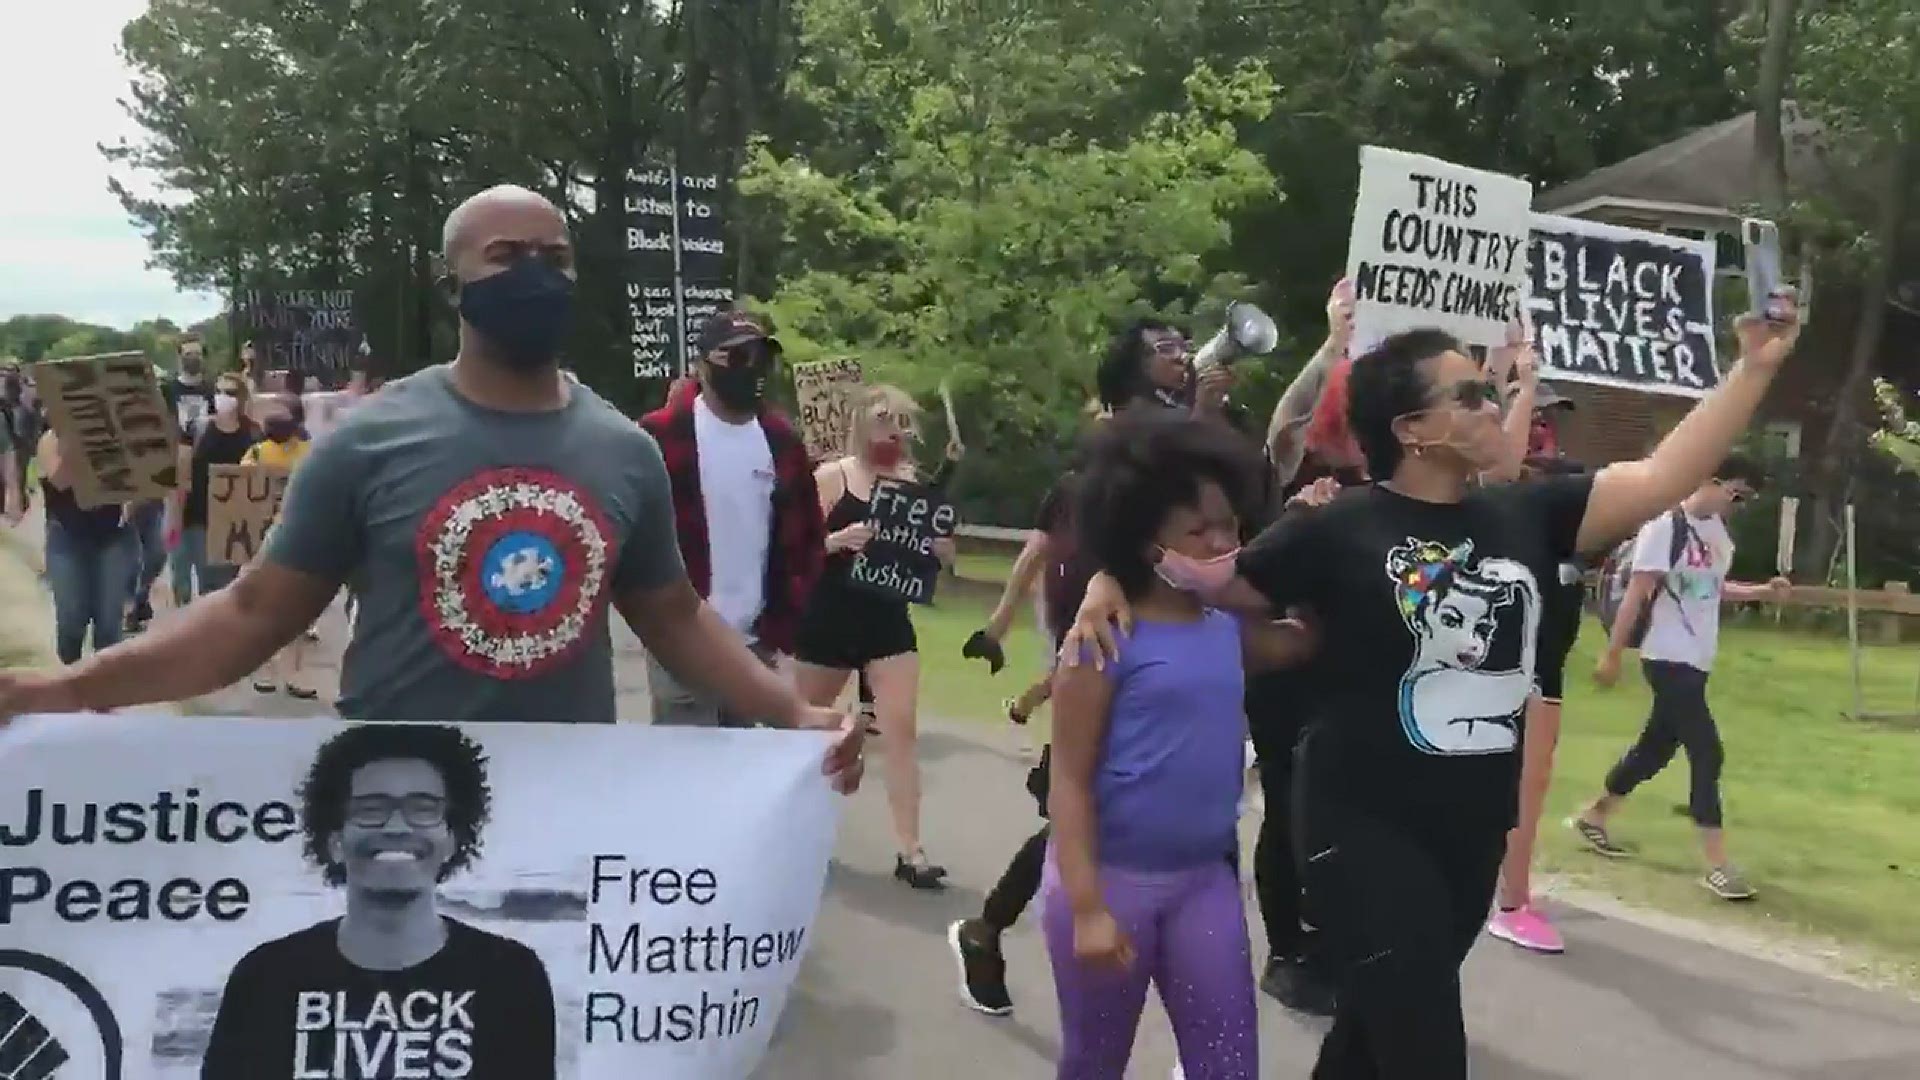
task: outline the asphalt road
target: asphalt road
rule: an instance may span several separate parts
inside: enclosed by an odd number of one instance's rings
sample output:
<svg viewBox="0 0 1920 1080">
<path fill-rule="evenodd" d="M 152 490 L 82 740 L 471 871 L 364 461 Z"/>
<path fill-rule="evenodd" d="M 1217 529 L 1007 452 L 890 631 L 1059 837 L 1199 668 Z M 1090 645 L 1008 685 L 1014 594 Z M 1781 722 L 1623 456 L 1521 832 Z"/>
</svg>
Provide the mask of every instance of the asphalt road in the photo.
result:
<svg viewBox="0 0 1920 1080">
<path fill-rule="evenodd" d="M 820 925 L 762 1076 L 772 1080 L 1015 1080 L 1050 1077 L 1059 1034 L 1043 944 L 1027 920 L 1006 939 L 1016 1013 L 1005 1020 L 979 1016 L 960 1006 L 944 931 L 951 920 L 974 913 L 1009 855 L 1037 824 L 1012 735 L 974 725 L 928 722 L 922 738 L 925 769 L 925 841 L 931 853 L 951 869 L 953 886 L 943 893 L 916 893 L 891 879 L 892 853 L 883 792 L 877 777 L 848 806 Z M 1577 908 L 1559 906 L 1553 912 L 1570 945 L 1563 957 L 1535 957 L 1485 937 L 1467 964 L 1464 980 L 1475 1077 L 1490 1080 L 1552 1080 L 1599 1077 L 1627 1080 L 1910 1080 L 1920 1076 L 1920 1006 Z M 1261 1000 L 1262 1076 L 1307 1076 L 1323 1028 Z M 300 715 L 324 710 L 280 696 L 262 697 L 241 685 L 203 704 L 216 711 L 242 715 Z M 636 640 L 617 627 L 622 716 L 646 716 L 645 667 Z M 1136 1048 L 1134 1077 L 1166 1077 L 1173 1059 L 1166 1020 L 1150 1008 Z M 330 694 L 343 627 L 337 609 L 324 621 L 313 681 Z"/>
</svg>

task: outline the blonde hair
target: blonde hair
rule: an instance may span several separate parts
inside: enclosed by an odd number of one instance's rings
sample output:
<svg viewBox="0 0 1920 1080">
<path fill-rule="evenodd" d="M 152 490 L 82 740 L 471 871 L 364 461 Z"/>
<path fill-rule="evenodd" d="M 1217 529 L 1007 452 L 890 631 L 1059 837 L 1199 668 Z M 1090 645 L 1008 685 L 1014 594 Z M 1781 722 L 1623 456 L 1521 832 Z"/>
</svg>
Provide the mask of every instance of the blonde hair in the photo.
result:
<svg viewBox="0 0 1920 1080">
<path fill-rule="evenodd" d="M 855 453 L 869 441 L 876 423 L 883 418 L 891 418 L 911 436 L 917 436 L 921 408 L 910 395 L 897 387 L 885 384 L 876 384 L 860 388 L 852 396 L 849 413 L 848 452 Z"/>
</svg>

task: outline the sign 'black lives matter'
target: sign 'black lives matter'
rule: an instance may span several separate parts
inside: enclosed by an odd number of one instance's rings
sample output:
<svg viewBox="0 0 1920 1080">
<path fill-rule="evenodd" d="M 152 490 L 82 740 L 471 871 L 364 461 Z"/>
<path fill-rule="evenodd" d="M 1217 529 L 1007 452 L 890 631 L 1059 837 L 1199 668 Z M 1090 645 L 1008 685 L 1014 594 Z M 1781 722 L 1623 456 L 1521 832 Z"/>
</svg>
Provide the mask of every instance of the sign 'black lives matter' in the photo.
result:
<svg viewBox="0 0 1920 1080">
<path fill-rule="evenodd" d="M 1504 341 L 1507 324 L 1517 316 L 1526 295 L 1526 259 L 1531 213 L 1531 185 L 1524 180 L 1393 149 L 1370 146 L 1362 148 L 1360 181 L 1349 245 L 1347 272 L 1355 290 L 1355 353 L 1398 331 L 1426 328 L 1445 330 L 1468 344 L 1497 345 Z"/>
<path fill-rule="evenodd" d="M 1712 306 L 1715 254 L 1712 243 L 1572 218 L 1536 214 L 1533 220 L 1530 305 L 1543 374 L 1553 378 L 1685 396 L 1701 396 L 1719 383 Z"/>
<path fill-rule="evenodd" d="M 727 239 L 719 210 L 724 179 L 715 172 L 689 171 L 670 163 L 630 171 L 625 209 L 625 238 L 630 358 L 636 380 L 665 380 L 679 377 L 693 361 L 699 329 L 709 316 L 733 306 L 734 296 Z"/>
<path fill-rule="evenodd" d="M 932 602 L 941 566 L 935 550 L 935 541 L 953 536 L 958 523 L 957 513 L 944 494 L 929 485 L 902 481 L 881 481 L 875 485 L 870 502 L 869 524 L 874 532 L 862 551 L 856 554 L 848 572 L 852 583 L 892 598 L 923 604 Z"/>
</svg>

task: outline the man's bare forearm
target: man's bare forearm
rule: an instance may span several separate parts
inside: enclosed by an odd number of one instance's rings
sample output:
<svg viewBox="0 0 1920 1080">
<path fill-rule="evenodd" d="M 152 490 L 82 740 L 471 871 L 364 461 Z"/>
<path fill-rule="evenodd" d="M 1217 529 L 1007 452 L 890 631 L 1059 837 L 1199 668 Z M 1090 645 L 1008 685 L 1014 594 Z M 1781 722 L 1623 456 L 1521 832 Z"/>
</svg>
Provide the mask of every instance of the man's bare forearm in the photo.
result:
<svg viewBox="0 0 1920 1080">
<path fill-rule="evenodd" d="M 249 567 L 228 587 L 208 594 L 144 633 L 98 653 L 69 670 L 76 698 L 89 709 L 108 709 L 187 700 L 217 691 L 249 675 L 308 627 L 324 609 L 331 593 L 320 599 L 316 607 L 287 595 L 262 578 L 260 568 Z M 267 575 L 284 575 L 292 572 L 269 569 Z"/>
</svg>

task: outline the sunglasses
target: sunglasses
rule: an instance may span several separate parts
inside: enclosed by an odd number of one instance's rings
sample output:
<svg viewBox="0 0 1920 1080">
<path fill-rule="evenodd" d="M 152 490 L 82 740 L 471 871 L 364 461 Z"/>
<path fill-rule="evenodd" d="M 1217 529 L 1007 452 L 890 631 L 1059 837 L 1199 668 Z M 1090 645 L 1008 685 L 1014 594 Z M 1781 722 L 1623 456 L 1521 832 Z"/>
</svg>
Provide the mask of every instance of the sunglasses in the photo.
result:
<svg viewBox="0 0 1920 1080">
<path fill-rule="evenodd" d="M 1440 391 L 1436 396 L 1437 402 L 1450 402 L 1468 410 L 1475 410 L 1490 404 L 1498 404 L 1501 399 L 1500 391 L 1494 383 L 1486 380 L 1470 379 L 1455 383 Z"/>
<path fill-rule="evenodd" d="M 1151 348 L 1156 356 L 1171 357 L 1183 357 L 1189 352 L 1189 344 L 1185 339 L 1177 337 L 1169 337 L 1156 340 Z"/>
</svg>

